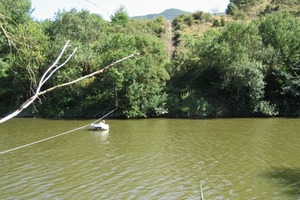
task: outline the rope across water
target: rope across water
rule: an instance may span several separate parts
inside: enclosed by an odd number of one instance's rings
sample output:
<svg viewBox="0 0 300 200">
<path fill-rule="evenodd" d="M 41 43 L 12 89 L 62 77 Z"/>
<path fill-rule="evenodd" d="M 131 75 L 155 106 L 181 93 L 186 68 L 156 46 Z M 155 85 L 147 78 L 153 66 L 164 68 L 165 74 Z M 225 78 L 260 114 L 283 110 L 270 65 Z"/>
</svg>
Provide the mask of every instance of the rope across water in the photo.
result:
<svg viewBox="0 0 300 200">
<path fill-rule="evenodd" d="M 87 127 L 90 126 L 90 122 L 89 124 L 73 129 L 56 135 L 46 138 L 30 143 L 23 145 L 10 149 L 0 152 L 0 155 L 3 154 L 11 152 L 17 150 L 34 145 L 35 144 L 36 144 L 53 139 L 76 131 Z M 112 113 L 113 112 L 118 108 L 115 108 L 115 109 L 111 111 L 105 115 L 93 122 L 94 123 L 95 123 L 100 120 L 101 120 Z"/>
</svg>

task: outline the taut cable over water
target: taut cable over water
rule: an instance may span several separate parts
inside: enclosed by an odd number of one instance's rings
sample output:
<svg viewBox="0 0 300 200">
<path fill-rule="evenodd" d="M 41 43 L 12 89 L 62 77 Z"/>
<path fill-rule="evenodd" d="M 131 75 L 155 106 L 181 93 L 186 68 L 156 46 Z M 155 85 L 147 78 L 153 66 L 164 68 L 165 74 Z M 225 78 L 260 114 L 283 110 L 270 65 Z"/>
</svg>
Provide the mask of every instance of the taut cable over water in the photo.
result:
<svg viewBox="0 0 300 200">
<path fill-rule="evenodd" d="M 17 150 L 34 145 L 35 144 L 36 144 L 53 139 L 76 131 L 87 127 L 90 126 L 91 123 L 89 123 L 89 124 L 73 129 L 56 135 L 46 138 L 30 143 L 23 145 L 10 149 L 0 152 L 0 155 L 3 154 L 11 152 Z M 112 113 L 116 110 L 118 109 L 116 108 L 114 109 L 100 118 L 93 122 L 92 123 L 95 123 L 103 119 Z"/>
</svg>

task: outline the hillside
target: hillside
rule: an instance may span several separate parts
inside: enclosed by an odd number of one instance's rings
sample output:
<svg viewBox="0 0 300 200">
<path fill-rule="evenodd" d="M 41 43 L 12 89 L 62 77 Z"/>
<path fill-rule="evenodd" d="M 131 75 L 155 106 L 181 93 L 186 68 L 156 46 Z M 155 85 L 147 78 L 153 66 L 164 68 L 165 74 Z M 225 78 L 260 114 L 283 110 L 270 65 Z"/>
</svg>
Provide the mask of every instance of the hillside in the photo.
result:
<svg viewBox="0 0 300 200">
<path fill-rule="evenodd" d="M 236 2 L 236 7 L 237 5 L 238 10 L 232 10 L 232 13 L 233 12 L 235 17 L 240 18 L 241 16 L 245 17 L 245 15 L 251 18 L 255 18 L 260 15 L 263 14 L 268 14 L 276 12 L 285 11 L 286 11 L 292 14 L 297 17 L 300 17 L 300 0 L 259 0 L 255 1 L 244 1 L 244 3 L 239 3 L 239 1 L 235 1 L 233 1 L 233 5 Z"/>
<path fill-rule="evenodd" d="M 171 21 L 179 15 L 184 14 L 192 14 L 189 12 L 178 9 L 172 8 L 170 9 L 168 9 L 160 13 L 156 14 L 149 14 L 141 16 L 135 16 L 131 18 L 136 19 L 147 19 L 151 20 L 156 18 L 160 16 L 164 17 L 166 19 Z"/>
<path fill-rule="evenodd" d="M 299 96 L 299 59 L 300 29 L 299 24 L 295 23 L 300 13 L 300 0 L 281 1 L 277 0 L 246 0 L 234 6 L 231 14 L 219 16 L 199 11 L 188 15 L 181 15 L 172 20 L 173 35 L 172 64 L 174 63 L 175 72 L 170 81 L 170 89 L 178 94 L 172 96 L 173 108 L 169 110 L 170 115 L 180 113 L 197 116 L 207 116 L 208 111 L 214 110 L 213 116 L 243 116 L 264 115 L 299 116 L 300 111 Z M 262 91 L 255 97 L 248 91 L 258 91 Z M 270 61 L 274 58 L 268 56 L 276 54 L 276 62 Z M 247 74 L 248 70 L 254 72 L 252 75 Z M 258 52 L 271 52 L 263 55 Z M 251 81 L 254 87 L 248 87 Z M 284 102 L 289 102 L 288 108 Z M 286 57 L 281 55 L 288 55 L 288 62 Z M 263 65 L 255 63 L 268 63 Z M 267 72 L 261 71 L 263 67 Z M 242 1 L 232 0 L 237 3 Z M 289 71 L 292 65 L 293 71 Z M 237 81 L 238 76 L 242 78 Z M 245 81 L 243 86 L 239 85 Z M 245 67 L 249 67 L 245 72 Z M 252 61 L 248 60 L 251 56 Z M 256 72 L 252 71 L 257 68 Z"/>
<path fill-rule="evenodd" d="M 235 20 L 249 22 L 259 17 L 259 16 L 279 12 L 288 12 L 295 16 L 296 18 L 300 18 L 300 0 L 259 0 L 255 1 L 245 0 L 244 3 L 239 5 L 237 11 L 232 15 L 224 15 L 220 14 L 214 15 L 208 13 L 204 13 L 200 11 L 187 15 L 183 16 L 179 16 L 173 21 L 173 25 L 180 23 L 179 29 L 174 28 L 177 33 L 180 32 L 181 40 L 184 38 L 184 35 L 196 35 L 201 34 L 209 29 L 214 28 L 221 28 L 225 25 Z M 221 20 L 224 20 L 224 24 L 222 26 Z M 240 2 L 237 0 L 233 0 L 233 2 Z"/>
<path fill-rule="evenodd" d="M 267 5 L 264 11 L 266 12 L 287 11 L 294 15 L 294 16 L 299 17 L 300 17 L 300 0 L 265 0 L 263 1 L 267 3 Z M 269 1 L 269 5 L 268 3 Z"/>
</svg>

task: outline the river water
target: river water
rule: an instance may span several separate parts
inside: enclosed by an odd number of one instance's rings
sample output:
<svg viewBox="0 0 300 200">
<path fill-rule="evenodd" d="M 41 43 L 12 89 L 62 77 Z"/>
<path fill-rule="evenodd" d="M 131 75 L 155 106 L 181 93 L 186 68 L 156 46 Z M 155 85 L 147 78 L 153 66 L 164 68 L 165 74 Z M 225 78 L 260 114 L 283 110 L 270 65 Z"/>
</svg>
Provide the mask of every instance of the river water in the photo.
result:
<svg viewBox="0 0 300 200">
<path fill-rule="evenodd" d="M 110 127 L 109 132 L 99 131 L 92 131 L 86 128 L 40 143 L 0 155 L 0 199 L 130 199 L 200 199 L 200 182 L 201 182 L 204 199 L 300 199 L 300 119 L 284 119 L 280 118 L 260 119 L 246 119 L 205 119 L 201 120 L 173 119 L 110 120 L 106 120 Z M 14 119 L 0 125 L 0 152 L 65 132 L 93 122 L 89 120 Z"/>
</svg>

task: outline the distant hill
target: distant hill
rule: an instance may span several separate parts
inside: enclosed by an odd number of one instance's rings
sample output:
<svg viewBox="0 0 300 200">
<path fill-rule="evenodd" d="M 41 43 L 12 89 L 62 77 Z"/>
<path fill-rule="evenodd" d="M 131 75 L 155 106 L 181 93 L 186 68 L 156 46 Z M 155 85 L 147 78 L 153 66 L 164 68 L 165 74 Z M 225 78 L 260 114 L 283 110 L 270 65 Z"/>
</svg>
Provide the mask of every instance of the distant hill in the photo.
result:
<svg viewBox="0 0 300 200">
<path fill-rule="evenodd" d="M 181 14 L 191 14 L 190 12 L 179 10 L 180 9 L 170 8 L 172 9 L 168 9 L 160 13 L 156 14 L 150 14 L 142 16 L 135 16 L 131 18 L 136 19 L 147 19 L 151 20 L 160 16 L 164 17 L 166 19 L 171 21 L 176 17 Z"/>
</svg>

